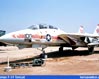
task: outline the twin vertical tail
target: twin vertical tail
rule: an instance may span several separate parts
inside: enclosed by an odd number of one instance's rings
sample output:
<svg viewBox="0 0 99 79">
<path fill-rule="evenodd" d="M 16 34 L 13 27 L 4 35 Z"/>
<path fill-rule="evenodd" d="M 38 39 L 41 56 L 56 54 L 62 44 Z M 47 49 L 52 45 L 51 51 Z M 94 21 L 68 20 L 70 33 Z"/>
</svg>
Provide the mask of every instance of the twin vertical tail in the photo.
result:
<svg viewBox="0 0 99 79">
<path fill-rule="evenodd" d="M 99 23 L 96 27 L 96 28 L 93 34 L 95 35 L 99 35 Z"/>
<path fill-rule="evenodd" d="M 95 35 L 99 35 L 99 25 L 98 23 L 95 29 L 93 34 Z M 85 33 L 83 25 L 82 27 L 81 25 L 78 31 L 79 34 L 84 34 Z"/>
</svg>

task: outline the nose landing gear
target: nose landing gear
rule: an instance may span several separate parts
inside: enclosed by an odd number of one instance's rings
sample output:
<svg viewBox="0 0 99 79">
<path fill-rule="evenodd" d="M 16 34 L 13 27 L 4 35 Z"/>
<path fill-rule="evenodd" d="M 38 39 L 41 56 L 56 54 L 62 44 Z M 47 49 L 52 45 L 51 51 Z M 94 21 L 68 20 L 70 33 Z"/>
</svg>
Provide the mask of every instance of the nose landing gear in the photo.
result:
<svg viewBox="0 0 99 79">
<path fill-rule="evenodd" d="M 47 58 L 47 56 L 44 49 L 46 48 L 42 48 L 41 52 L 42 51 L 41 55 L 40 53 L 40 58 L 45 59 Z"/>
</svg>

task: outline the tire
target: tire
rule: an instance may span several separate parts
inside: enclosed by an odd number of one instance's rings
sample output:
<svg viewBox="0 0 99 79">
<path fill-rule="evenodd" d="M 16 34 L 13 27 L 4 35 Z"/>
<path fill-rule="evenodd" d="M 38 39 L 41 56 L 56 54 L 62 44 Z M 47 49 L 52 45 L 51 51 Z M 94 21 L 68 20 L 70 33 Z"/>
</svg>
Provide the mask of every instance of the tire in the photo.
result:
<svg viewBox="0 0 99 79">
<path fill-rule="evenodd" d="M 59 52 L 63 52 L 63 47 L 60 47 L 59 50 Z"/>
<path fill-rule="evenodd" d="M 89 54 L 93 54 L 94 50 L 94 47 L 88 47 L 88 50 Z"/>
</svg>

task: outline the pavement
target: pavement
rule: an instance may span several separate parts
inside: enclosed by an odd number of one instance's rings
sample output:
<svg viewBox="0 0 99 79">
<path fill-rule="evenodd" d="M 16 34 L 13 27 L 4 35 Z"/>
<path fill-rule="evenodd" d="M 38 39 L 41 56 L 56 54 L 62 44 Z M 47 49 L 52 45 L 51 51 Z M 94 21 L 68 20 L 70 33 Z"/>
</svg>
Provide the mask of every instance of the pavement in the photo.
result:
<svg viewBox="0 0 99 79">
<path fill-rule="evenodd" d="M 43 66 L 35 67 L 23 67 L 12 69 L 12 70 L 8 72 L 4 72 L 4 68 L 8 65 L 6 64 L 0 65 L 0 75 L 99 75 L 99 47 L 95 47 L 95 52 L 93 54 L 89 55 L 88 54 L 87 48 L 79 48 L 74 51 L 70 50 L 72 49 L 67 49 L 66 51 L 66 49 L 62 52 L 58 52 L 58 48 L 60 47 L 49 47 L 45 49 L 47 55 L 48 57 L 46 61 L 45 59 L 45 64 Z M 41 54 L 42 52 L 39 50 L 35 48 L 26 48 L 19 50 L 17 47 L 13 46 L 8 46 L 6 47 L 0 47 L 0 64 L 1 62 L 5 62 L 7 61 L 7 57 L 9 57 L 9 60 L 12 61 L 20 60 L 25 59 L 32 58 Z"/>
</svg>

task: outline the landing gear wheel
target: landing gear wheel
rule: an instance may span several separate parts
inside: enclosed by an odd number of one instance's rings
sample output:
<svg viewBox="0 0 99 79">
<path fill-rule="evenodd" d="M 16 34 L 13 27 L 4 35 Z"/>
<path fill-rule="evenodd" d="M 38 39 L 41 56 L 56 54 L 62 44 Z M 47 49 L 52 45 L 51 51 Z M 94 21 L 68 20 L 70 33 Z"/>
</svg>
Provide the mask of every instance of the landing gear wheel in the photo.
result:
<svg viewBox="0 0 99 79">
<path fill-rule="evenodd" d="M 89 53 L 87 54 L 93 54 L 94 51 L 94 47 L 88 47 L 88 51 Z"/>
<path fill-rule="evenodd" d="M 72 47 L 73 52 L 77 47 Z"/>
<path fill-rule="evenodd" d="M 63 52 L 63 47 L 60 47 L 59 50 L 59 52 Z"/>
</svg>

